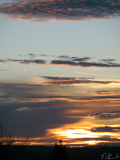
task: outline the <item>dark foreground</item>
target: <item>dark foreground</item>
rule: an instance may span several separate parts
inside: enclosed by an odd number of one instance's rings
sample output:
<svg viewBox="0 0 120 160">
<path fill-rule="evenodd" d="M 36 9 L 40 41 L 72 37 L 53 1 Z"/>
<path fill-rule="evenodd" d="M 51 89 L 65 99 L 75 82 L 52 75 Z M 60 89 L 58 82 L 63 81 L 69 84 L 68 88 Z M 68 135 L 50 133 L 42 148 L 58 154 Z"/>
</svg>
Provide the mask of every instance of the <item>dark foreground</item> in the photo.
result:
<svg viewBox="0 0 120 160">
<path fill-rule="evenodd" d="M 102 160 L 100 159 L 107 160 L 120 160 L 120 146 L 118 147 L 107 147 L 103 146 L 105 147 L 94 147 L 76 148 L 67 148 L 68 158 L 68 160 Z M 14 156 L 10 157 L 9 155 L 7 159 L 9 160 L 10 158 L 11 157 L 12 160 L 48 160 L 49 158 L 50 152 L 53 151 L 53 147 L 43 146 L 27 146 L 20 148 L 20 150 L 14 154 Z"/>
</svg>

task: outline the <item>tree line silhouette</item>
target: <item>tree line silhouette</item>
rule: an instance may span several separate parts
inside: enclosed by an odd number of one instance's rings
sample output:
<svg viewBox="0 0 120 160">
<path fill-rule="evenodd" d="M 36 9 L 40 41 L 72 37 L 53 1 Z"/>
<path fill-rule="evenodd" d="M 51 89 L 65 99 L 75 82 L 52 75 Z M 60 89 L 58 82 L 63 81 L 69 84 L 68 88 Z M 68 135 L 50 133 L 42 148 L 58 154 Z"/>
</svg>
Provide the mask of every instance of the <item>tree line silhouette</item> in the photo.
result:
<svg viewBox="0 0 120 160">
<path fill-rule="evenodd" d="M 64 144 L 63 146 L 63 141 L 61 140 L 60 139 L 58 143 L 55 143 L 55 145 L 53 150 L 54 151 L 50 153 L 49 160 L 67 160 L 68 156 L 67 152 L 67 148 Z"/>
<path fill-rule="evenodd" d="M 22 150 L 27 145 L 29 145 L 29 143 L 28 139 L 20 141 L 17 137 L 17 139 L 12 136 L 5 128 L 4 130 L 4 127 L 2 123 L 0 123 L 0 160 L 12 160 L 14 159 L 14 155 Z"/>
<path fill-rule="evenodd" d="M 22 150 L 27 145 L 28 147 L 29 143 L 28 139 L 25 140 L 21 142 L 22 141 L 18 141 L 20 140 L 15 138 L 6 130 L 5 131 L 3 124 L 0 123 L 0 160 L 14 160 L 16 154 Z M 58 140 L 60 141 L 54 145 L 53 152 L 50 152 L 50 154 L 48 160 L 67 160 L 68 155 L 66 149 L 67 151 L 67 147 L 64 145 L 62 140 Z"/>
</svg>

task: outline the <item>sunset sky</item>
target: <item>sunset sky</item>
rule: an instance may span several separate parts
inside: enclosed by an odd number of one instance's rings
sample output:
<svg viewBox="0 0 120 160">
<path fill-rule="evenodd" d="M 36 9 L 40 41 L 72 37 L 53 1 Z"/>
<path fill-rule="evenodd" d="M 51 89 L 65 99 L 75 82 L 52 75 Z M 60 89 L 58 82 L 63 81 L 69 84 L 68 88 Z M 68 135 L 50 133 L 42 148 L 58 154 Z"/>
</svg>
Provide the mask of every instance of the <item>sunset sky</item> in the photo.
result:
<svg viewBox="0 0 120 160">
<path fill-rule="evenodd" d="M 30 144 L 39 145 L 51 145 L 61 139 L 68 145 L 73 146 L 80 146 L 106 144 L 111 144 L 118 145 L 120 142 L 120 0 L 33 0 L 0 0 L 0 88 L 0 121 L 8 131 L 16 137 L 23 139 L 29 137 Z"/>
</svg>

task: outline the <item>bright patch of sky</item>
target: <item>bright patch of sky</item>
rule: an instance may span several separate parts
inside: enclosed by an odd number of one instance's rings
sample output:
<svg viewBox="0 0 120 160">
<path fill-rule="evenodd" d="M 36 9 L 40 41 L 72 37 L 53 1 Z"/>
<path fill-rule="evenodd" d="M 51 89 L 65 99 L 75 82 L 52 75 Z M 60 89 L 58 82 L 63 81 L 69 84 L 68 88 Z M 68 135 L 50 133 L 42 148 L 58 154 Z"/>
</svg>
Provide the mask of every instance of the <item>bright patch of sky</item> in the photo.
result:
<svg viewBox="0 0 120 160">
<path fill-rule="evenodd" d="M 120 32 L 119 28 L 120 24 L 120 20 L 116 19 L 112 19 L 110 20 L 92 20 L 80 22 L 59 22 L 51 21 L 48 23 L 31 23 L 20 20 L 16 21 L 12 21 L 10 20 L 1 22 L 0 38 L 1 44 L 0 52 L 1 54 L 1 58 L 17 58 L 19 54 L 25 55 L 29 53 L 38 54 L 43 54 L 59 56 L 60 55 L 78 56 L 82 57 L 86 56 L 90 56 L 97 59 L 110 58 L 115 58 L 118 62 L 120 59 L 120 53 L 119 55 L 120 47 L 119 42 Z"/>
</svg>

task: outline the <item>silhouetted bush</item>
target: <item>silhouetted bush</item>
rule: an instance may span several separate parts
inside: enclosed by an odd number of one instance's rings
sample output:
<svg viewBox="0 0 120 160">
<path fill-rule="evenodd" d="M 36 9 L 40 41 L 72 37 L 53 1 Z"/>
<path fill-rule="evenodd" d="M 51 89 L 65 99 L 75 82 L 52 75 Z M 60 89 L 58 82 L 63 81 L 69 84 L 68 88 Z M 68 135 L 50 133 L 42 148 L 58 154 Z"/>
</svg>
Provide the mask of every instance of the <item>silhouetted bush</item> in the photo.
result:
<svg viewBox="0 0 120 160">
<path fill-rule="evenodd" d="M 63 146 L 63 141 L 61 140 L 57 143 L 55 143 L 55 144 L 53 152 L 50 153 L 49 160 L 67 160 L 68 156 L 66 149 L 68 148 L 64 145 Z"/>
<path fill-rule="evenodd" d="M 25 145 L 28 145 L 29 143 L 27 139 L 24 141 L 19 141 L 19 139 L 15 139 L 8 131 L 4 129 L 3 125 L 0 123 L 0 160 L 14 160 L 14 155 L 23 149 Z M 15 143 L 16 142 L 18 143 Z"/>
</svg>

